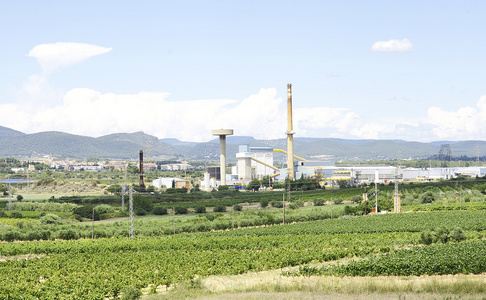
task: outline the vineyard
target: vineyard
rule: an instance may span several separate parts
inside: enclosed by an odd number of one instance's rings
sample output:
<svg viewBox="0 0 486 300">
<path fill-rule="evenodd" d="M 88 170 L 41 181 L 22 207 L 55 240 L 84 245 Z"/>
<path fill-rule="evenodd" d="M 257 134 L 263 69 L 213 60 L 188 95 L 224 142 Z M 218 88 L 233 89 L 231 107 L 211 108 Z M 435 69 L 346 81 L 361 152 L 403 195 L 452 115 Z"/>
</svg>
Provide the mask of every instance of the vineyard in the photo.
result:
<svg viewBox="0 0 486 300">
<path fill-rule="evenodd" d="M 227 275 L 283 268 L 291 266 L 301 266 L 299 271 L 284 274 L 289 276 L 312 275 L 340 275 L 353 276 L 446 274 L 486 272 L 486 264 L 484 260 L 486 227 L 486 211 L 449 211 L 439 212 L 377 215 L 362 217 L 351 217 L 273 226 L 201 233 L 188 233 L 157 237 L 84 239 L 65 241 L 37 241 L 18 243 L 3 243 L 0 252 L 4 261 L 0 262 L 1 298 L 16 299 L 49 299 L 72 298 L 95 299 L 117 297 L 131 289 L 153 292 L 199 277 L 203 278 L 212 275 Z M 420 233 L 437 227 L 462 228 L 468 237 L 465 241 L 423 245 Z M 327 268 L 306 267 L 306 264 L 340 260 L 342 258 L 356 258 L 349 263 Z M 26 255 L 30 255 L 30 259 L 8 259 Z"/>
</svg>

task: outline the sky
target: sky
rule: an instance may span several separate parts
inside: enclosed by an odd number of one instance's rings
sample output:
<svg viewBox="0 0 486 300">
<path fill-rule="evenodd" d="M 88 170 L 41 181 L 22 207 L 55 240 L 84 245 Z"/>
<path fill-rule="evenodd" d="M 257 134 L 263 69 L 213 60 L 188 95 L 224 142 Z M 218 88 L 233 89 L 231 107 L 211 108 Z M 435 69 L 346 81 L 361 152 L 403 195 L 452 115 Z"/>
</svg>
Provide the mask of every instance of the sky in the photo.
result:
<svg viewBox="0 0 486 300">
<path fill-rule="evenodd" d="M 201 142 L 213 139 L 211 129 L 230 128 L 239 136 L 252 136 L 258 139 L 285 139 L 287 128 L 287 84 L 292 84 L 294 137 L 365 139 L 398 139 L 421 142 L 467 140 L 486 140 L 486 0 L 438 1 L 347 1 L 260 1 L 164 1 L 90 1 L 0 1 L 0 125 L 26 133 L 53 131 L 96 137 L 114 133 L 142 131 L 157 137 Z"/>
</svg>

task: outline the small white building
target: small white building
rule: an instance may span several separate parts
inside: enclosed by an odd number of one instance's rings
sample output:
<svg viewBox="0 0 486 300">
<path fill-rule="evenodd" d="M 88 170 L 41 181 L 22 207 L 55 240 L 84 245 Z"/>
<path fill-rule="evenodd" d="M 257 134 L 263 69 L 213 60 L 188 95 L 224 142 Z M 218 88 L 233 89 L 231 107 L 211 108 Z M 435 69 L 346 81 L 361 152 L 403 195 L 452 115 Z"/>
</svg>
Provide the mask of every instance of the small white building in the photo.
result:
<svg viewBox="0 0 486 300">
<path fill-rule="evenodd" d="M 188 188 L 189 190 L 189 181 L 178 178 L 172 178 L 166 177 L 168 178 L 159 178 L 155 180 L 153 180 L 152 185 L 155 187 L 160 188 L 172 188 L 174 184 L 175 189 L 176 188 Z"/>
</svg>

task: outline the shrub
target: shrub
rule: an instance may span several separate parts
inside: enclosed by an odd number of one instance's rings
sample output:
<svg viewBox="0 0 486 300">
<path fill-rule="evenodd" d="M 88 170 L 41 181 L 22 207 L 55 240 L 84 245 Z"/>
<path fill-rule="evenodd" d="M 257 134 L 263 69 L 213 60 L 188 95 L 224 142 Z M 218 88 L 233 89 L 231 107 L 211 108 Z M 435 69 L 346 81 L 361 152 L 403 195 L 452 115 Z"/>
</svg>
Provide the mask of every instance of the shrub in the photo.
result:
<svg viewBox="0 0 486 300">
<path fill-rule="evenodd" d="M 299 208 L 299 205 L 296 203 L 291 203 L 290 205 L 289 203 L 289 208 L 293 210 L 295 210 Z"/>
<path fill-rule="evenodd" d="M 61 223 L 61 219 L 58 215 L 52 214 L 46 214 L 46 215 L 40 218 L 40 220 L 41 224 L 46 225 L 55 224 L 59 224 Z"/>
<path fill-rule="evenodd" d="M 325 200 L 321 198 L 315 198 L 313 201 L 314 205 L 317 206 L 321 206 L 325 205 Z"/>
<path fill-rule="evenodd" d="M 89 206 L 83 206 L 79 207 L 74 210 L 74 214 L 78 215 L 84 218 L 92 219 L 93 217 L 93 207 Z M 94 212 L 94 220 L 96 221 L 100 220 L 100 216 L 98 212 L 95 209 Z"/>
<path fill-rule="evenodd" d="M 188 213 L 188 209 L 184 207 L 175 207 L 175 214 L 186 214 Z"/>
<path fill-rule="evenodd" d="M 122 290 L 122 292 L 123 295 L 121 299 L 124 300 L 133 300 L 138 299 L 142 296 L 142 292 L 140 290 L 133 287 L 130 288 L 129 288 Z"/>
<path fill-rule="evenodd" d="M 65 230 L 61 230 L 59 233 L 58 238 L 66 240 L 70 240 L 77 239 L 79 236 L 77 232 L 72 229 L 69 229 Z"/>
<path fill-rule="evenodd" d="M 292 203 L 294 203 L 300 207 L 303 207 L 304 205 L 304 201 L 300 200 L 295 201 Z"/>
<path fill-rule="evenodd" d="M 153 214 L 158 215 L 166 215 L 167 213 L 167 208 L 161 207 L 162 206 L 158 206 L 153 209 Z"/>
<path fill-rule="evenodd" d="M 198 213 L 206 213 L 206 207 L 204 206 L 198 206 L 196 207 L 195 208 L 195 212 Z"/>
<path fill-rule="evenodd" d="M 435 195 L 432 191 L 428 191 L 424 193 L 423 193 L 420 198 L 422 203 L 424 204 L 431 203 L 434 201 L 435 201 Z"/>
<path fill-rule="evenodd" d="M 95 207 L 95 211 L 99 214 L 111 213 L 115 211 L 115 209 L 111 206 L 106 204 L 102 204 Z"/>
<path fill-rule="evenodd" d="M 17 201 L 22 201 L 23 200 L 23 196 L 21 195 L 17 195 Z"/>
<path fill-rule="evenodd" d="M 2 240 L 4 240 L 8 242 L 12 242 L 20 239 L 20 235 L 19 232 L 10 230 L 5 232 L 4 232 L 2 236 Z"/>
<path fill-rule="evenodd" d="M 350 200 L 355 203 L 359 203 L 363 200 L 362 196 L 361 196 L 355 195 L 357 196 L 353 196 Z"/>
<path fill-rule="evenodd" d="M 136 215 L 141 216 L 146 215 L 147 213 L 143 208 L 137 207 L 139 208 L 135 208 L 134 211 Z"/>
<path fill-rule="evenodd" d="M 272 200 L 271 203 L 272 207 L 277 208 L 283 208 L 283 202 L 278 200 Z"/>
<path fill-rule="evenodd" d="M 260 200 L 260 204 L 262 208 L 264 208 L 268 206 L 269 202 L 269 201 L 265 199 L 261 199 L 263 200 Z"/>
<path fill-rule="evenodd" d="M 23 217 L 22 213 L 13 211 L 12 213 L 11 211 L 10 218 L 23 218 Z"/>
<path fill-rule="evenodd" d="M 240 205 L 237 204 L 233 206 L 233 209 L 236 211 L 242 211 L 243 207 Z"/>
<path fill-rule="evenodd" d="M 215 206 L 213 210 L 213 212 L 226 212 L 226 206 Z"/>
<path fill-rule="evenodd" d="M 339 205 L 337 204 L 342 204 L 343 203 L 343 199 L 341 198 L 337 198 L 333 200 L 334 204 Z"/>
</svg>

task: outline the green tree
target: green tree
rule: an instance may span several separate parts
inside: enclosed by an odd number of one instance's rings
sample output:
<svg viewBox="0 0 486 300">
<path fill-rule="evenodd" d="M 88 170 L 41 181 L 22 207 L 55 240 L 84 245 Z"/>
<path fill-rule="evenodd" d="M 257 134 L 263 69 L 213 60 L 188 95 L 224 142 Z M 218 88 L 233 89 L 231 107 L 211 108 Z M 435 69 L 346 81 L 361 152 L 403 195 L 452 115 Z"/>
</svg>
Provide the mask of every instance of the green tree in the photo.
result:
<svg viewBox="0 0 486 300">
<path fill-rule="evenodd" d="M 247 184 L 246 189 L 250 191 L 258 191 L 260 187 L 260 181 L 256 178 L 252 180 Z"/>
</svg>

